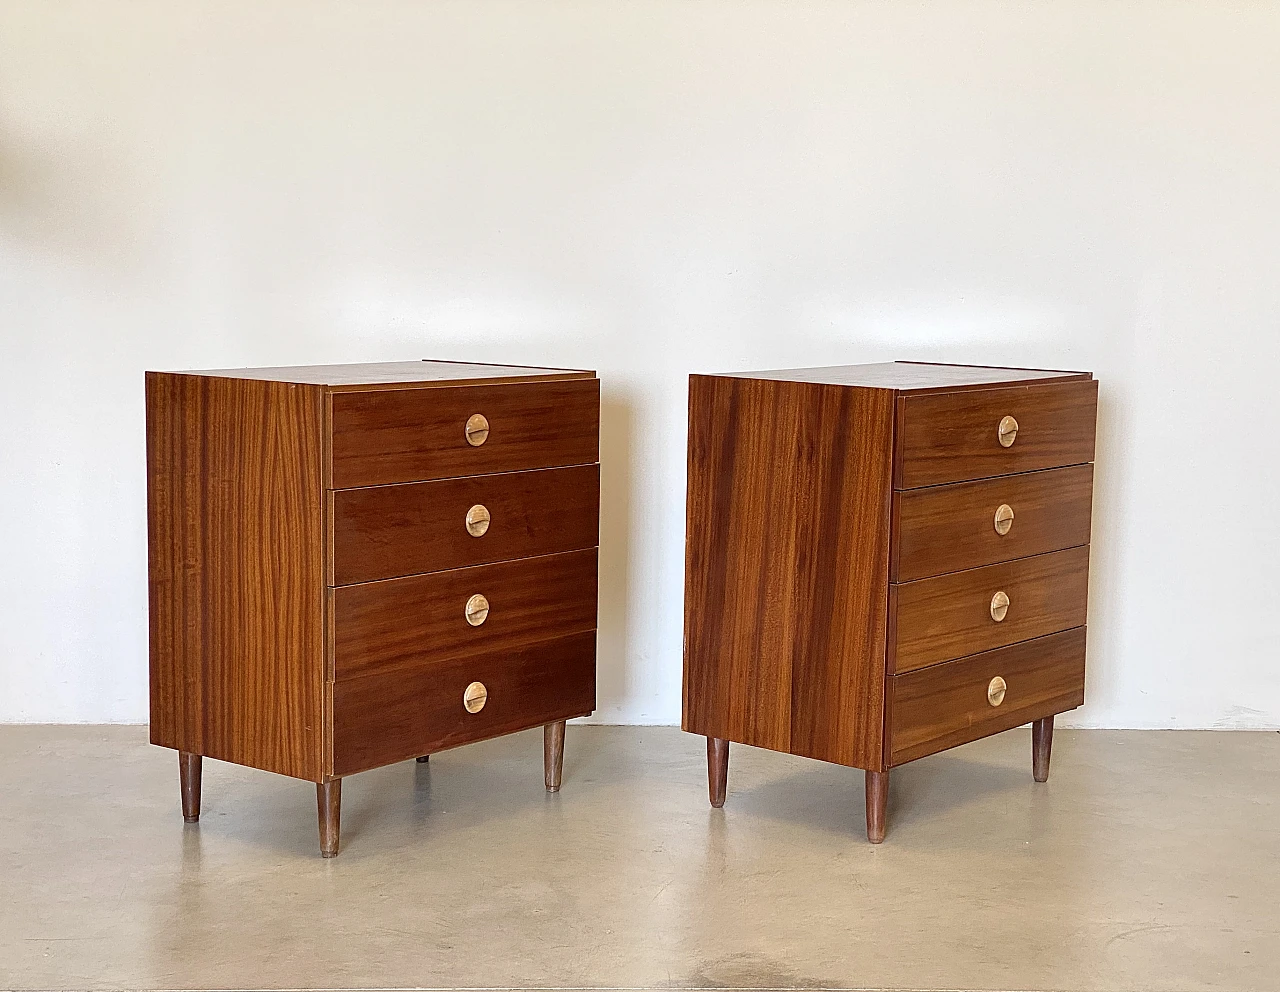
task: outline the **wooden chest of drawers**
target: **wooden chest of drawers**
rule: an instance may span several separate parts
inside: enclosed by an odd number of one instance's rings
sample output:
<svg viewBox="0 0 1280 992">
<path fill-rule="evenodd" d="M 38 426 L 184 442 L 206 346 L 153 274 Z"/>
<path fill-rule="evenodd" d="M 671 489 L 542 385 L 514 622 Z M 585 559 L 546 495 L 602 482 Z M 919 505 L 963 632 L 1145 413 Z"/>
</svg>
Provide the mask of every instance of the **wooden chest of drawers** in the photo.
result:
<svg viewBox="0 0 1280 992">
<path fill-rule="evenodd" d="M 690 377 L 683 728 L 706 737 L 712 805 L 724 803 L 730 740 L 865 769 L 867 832 L 873 843 L 884 839 L 889 770 L 896 765 L 1033 721 L 1033 772 L 1037 781 L 1047 780 L 1053 716 L 1082 704 L 1097 384 L 1089 374 L 908 363 Z"/>
<path fill-rule="evenodd" d="M 547 790 L 559 789 L 565 720 L 594 710 L 597 597 L 599 383 L 592 372 L 431 362 L 167 373 L 146 375 L 149 556 L 151 741 L 179 750 L 184 817 L 198 819 L 202 755 L 317 782 L 321 853 L 330 857 L 338 851 L 342 776 L 494 736 L 543 725 Z"/>
</svg>

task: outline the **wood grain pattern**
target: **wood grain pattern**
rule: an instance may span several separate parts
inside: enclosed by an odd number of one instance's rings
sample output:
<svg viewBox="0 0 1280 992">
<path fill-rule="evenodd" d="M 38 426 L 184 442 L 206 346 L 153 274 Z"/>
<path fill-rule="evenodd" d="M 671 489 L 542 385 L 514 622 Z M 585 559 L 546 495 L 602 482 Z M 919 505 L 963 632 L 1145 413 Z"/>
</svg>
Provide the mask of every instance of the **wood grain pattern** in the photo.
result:
<svg viewBox="0 0 1280 992">
<path fill-rule="evenodd" d="M 565 721 L 561 720 L 546 724 L 543 728 L 544 760 L 544 785 L 547 792 L 554 793 L 559 792 L 562 781 L 563 757 L 566 725 Z"/>
<path fill-rule="evenodd" d="M 330 398 L 332 444 L 330 486 L 335 489 L 390 484 L 591 463 L 598 461 L 599 413 L 599 380 L 591 378 L 527 383 L 334 393 Z M 467 442 L 464 429 L 469 416 L 482 413 L 491 425 L 486 442 L 476 448 Z"/>
<path fill-rule="evenodd" d="M 344 681 L 334 684 L 334 775 L 343 775 L 480 740 L 588 714 L 595 708 L 595 631 L 499 653 L 444 662 L 429 668 L 394 672 Z M 477 714 L 468 713 L 461 702 L 466 686 L 475 680 L 483 683 L 489 692 L 486 704 Z"/>
<path fill-rule="evenodd" d="M 320 849 L 323 858 L 334 858 L 339 852 L 340 844 L 341 804 L 341 779 L 317 783 L 317 813 Z"/>
<path fill-rule="evenodd" d="M 146 373 L 151 741 L 159 745 L 307 779 L 321 781 L 325 772 L 323 487 L 322 478 L 322 395 L 319 387 L 212 377 Z"/>
<path fill-rule="evenodd" d="M 883 762 L 883 697 L 893 415 L 893 392 L 745 378 L 694 376 L 690 377 L 686 561 L 686 604 L 683 727 L 690 732 L 877 770 Z"/>
<path fill-rule="evenodd" d="M 889 771 L 869 771 L 865 772 L 865 815 L 867 836 L 870 843 L 875 844 L 882 843 L 886 833 L 889 786 Z"/>
<path fill-rule="evenodd" d="M 893 586 L 890 605 L 896 637 L 891 656 L 892 670 L 901 673 L 1085 624 L 1089 560 L 1089 547 L 1081 547 Z M 989 606 L 996 591 L 1005 591 L 1011 602 L 1005 619 L 999 623 L 992 619 Z"/>
<path fill-rule="evenodd" d="M 200 815 L 202 776 L 202 756 L 179 750 L 179 758 L 181 805 L 185 823 L 198 822 Z"/>
<path fill-rule="evenodd" d="M 730 742 L 722 738 L 707 737 L 708 788 L 710 805 L 714 808 L 722 808 L 726 800 Z"/>
<path fill-rule="evenodd" d="M 896 765 L 1083 705 L 1086 628 L 1081 627 L 892 678 L 891 765 Z M 986 699 L 989 681 L 999 675 L 1008 683 L 1003 704 L 993 708 Z"/>
<path fill-rule="evenodd" d="M 1043 783 L 1047 781 L 1049 774 L 1054 724 L 1054 716 L 1050 715 L 1035 721 L 1032 726 L 1033 773 L 1034 782 Z"/>
<path fill-rule="evenodd" d="M 524 645 L 595 629 L 597 617 L 597 550 L 593 549 L 342 587 L 331 591 L 334 634 L 334 673 L 337 680 L 408 668 L 428 668 L 444 660 L 514 650 Z M 464 611 L 469 596 L 482 593 L 491 604 L 487 618 L 479 627 L 468 623 Z"/>
<path fill-rule="evenodd" d="M 1092 462 L 1095 446 L 1097 383 L 1092 380 L 1063 382 L 921 395 L 903 394 L 899 400 L 896 488 L 907 489 Z M 1012 447 L 1000 446 L 997 427 L 1005 415 L 1016 417 L 1020 429 Z"/>
<path fill-rule="evenodd" d="M 900 492 L 894 494 L 895 544 L 891 573 L 896 581 L 907 581 L 1088 544 L 1090 540 L 1093 478 L 1093 465 L 1085 465 Z M 1002 504 L 1009 504 L 1016 516 L 1007 534 L 1000 535 L 994 525 L 995 510 Z"/>
<path fill-rule="evenodd" d="M 758 371 L 725 374 L 733 377 L 801 382 L 867 388 L 887 389 L 917 393 L 982 388 L 1009 383 L 1056 382 L 1075 379 L 1086 380 L 1090 378 L 1089 373 L 1064 371 L 897 361 L 893 362 L 825 367 Z"/>
<path fill-rule="evenodd" d="M 331 585 L 344 585 L 583 549 L 599 544 L 599 465 L 592 465 L 339 491 L 330 494 L 332 529 Z M 465 526 L 467 510 L 477 503 L 489 508 L 491 523 L 482 537 L 471 537 Z"/>
</svg>

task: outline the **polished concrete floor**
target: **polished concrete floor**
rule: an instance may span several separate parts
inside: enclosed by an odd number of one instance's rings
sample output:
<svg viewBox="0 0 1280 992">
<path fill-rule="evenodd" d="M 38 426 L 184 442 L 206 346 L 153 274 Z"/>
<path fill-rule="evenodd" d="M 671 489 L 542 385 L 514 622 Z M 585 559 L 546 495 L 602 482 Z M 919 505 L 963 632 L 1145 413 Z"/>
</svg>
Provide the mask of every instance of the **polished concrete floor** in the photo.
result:
<svg viewBox="0 0 1280 992">
<path fill-rule="evenodd" d="M 206 760 L 202 822 L 185 827 L 180 814 L 175 755 L 147 744 L 144 727 L 1 727 L 0 732 L 0 987 L 19 989 L 690 987 L 1020 990 L 1251 990 L 1280 988 L 1280 733 L 1058 732 L 1050 783 L 1032 783 L 1026 728 L 912 764 L 893 773 L 888 841 L 874 848 L 863 837 L 861 773 L 735 745 L 726 808 L 707 806 L 704 742 L 673 729 L 570 727 L 561 794 L 543 793 L 538 731 L 438 755 L 426 766 L 408 762 L 345 780 L 342 854 L 329 862 L 318 857 L 313 785 Z"/>
</svg>

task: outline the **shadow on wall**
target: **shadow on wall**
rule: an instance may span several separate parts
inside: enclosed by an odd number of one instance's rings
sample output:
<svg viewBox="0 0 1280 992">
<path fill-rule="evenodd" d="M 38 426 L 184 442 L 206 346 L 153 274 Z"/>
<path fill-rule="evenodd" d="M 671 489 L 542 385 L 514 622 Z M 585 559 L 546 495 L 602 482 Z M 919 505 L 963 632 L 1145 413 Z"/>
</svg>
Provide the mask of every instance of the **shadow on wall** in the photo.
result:
<svg viewBox="0 0 1280 992">
<path fill-rule="evenodd" d="M 148 223 L 156 193 L 154 180 L 149 187 L 122 162 L 98 148 L 73 146 L 36 133 L 19 133 L 0 118 L 0 231 L 20 243 L 25 251 L 114 276 L 145 257 L 167 258 L 172 249 L 152 243 Z"/>
<path fill-rule="evenodd" d="M 1120 601 L 1118 549 L 1126 531 L 1119 508 L 1123 506 L 1129 486 L 1130 467 L 1121 442 L 1131 428 L 1127 422 L 1129 411 L 1122 403 L 1112 383 L 1101 378 L 1099 383 L 1091 519 L 1085 684 L 1085 707 L 1060 717 L 1060 726 L 1070 726 L 1078 722 L 1088 725 L 1088 702 L 1095 693 L 1105 696 L 1112 695 L 1119 686 L 1112 659 L 1118 658 L 1119 642 L 1114 632 L 1120 628 L 1120 618 L 1110 604 Z"/>
<path fill-rule="evenodd" d="M 39 217 L 48 211 L 49 197 L 40 180 L 43 170 L 40 163 L 28 156 L 19 155 L 17 143 L 0 122 L 0 230 L 16 236 L 30 236 L 33 229 L 39 227 Z"/>
<path fill-rule="evenodd" d="M 628 572 L 632 482 L 632 460 L 633 414 L 625 393 L 602 385 L 600 420 L 600 449 L 601 479 L 597 687 L 596 719 L 606 723 L 616 722 L 621 713 L 627 685 L 627 628 Z"/>
<path fill-rule="evenodd" d="M 0 120 L 0 228 L 34 242 L 39 242 L 56 229 L 58 200 L 72 200 L 72 190 L 58 188 L 57 162 L 44 150 L 22 141 Z M 66 194 L 65 198 L 58 196 L 59 192 Z"/>
</svg>

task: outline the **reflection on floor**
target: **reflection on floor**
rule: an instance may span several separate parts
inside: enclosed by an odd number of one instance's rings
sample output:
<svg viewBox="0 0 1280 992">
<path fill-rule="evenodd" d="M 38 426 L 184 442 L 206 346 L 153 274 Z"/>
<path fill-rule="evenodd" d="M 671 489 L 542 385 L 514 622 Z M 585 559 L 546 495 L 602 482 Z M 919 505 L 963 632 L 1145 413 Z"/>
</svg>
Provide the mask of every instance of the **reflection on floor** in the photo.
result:
<svg viewBox="0 0 1280 992">
<path fill-rule="evenodd" d="M 1049 784 L 1032 783 L 1027 728 L 900 768 L 893 774 L 887 842 L 876 848 L 865 843 L 861 772 L 734 745 L 727 805 L 719 812 L 707 806 L 704 742 L 672 728 L 569 727 L 562 792 L 548 796 L 542 785 L 540 731 L 523 734 L 356 776 L 343 782 L 343 854 L 329 862 L 318 857 L 313 785 L 206 760 L 202 821 L 183 826 L 175 753 L 150 746 L 138 727 L 0 727 L 0 988 L 687 987 L 1089 990 L 1274 989 L 1280 953 L 1280 734 L 1058 731 Z"/>
</svg>

